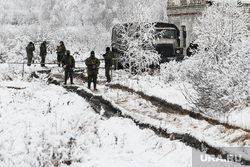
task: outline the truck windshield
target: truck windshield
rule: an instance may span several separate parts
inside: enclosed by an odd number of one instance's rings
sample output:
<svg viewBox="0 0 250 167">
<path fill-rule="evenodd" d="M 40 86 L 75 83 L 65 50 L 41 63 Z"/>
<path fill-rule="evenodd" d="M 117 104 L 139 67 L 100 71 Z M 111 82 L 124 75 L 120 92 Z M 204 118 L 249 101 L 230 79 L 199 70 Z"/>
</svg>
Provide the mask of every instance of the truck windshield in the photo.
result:
<svg viewBox="0 0 250 167">
<path fill-rule="evenodd" d="M 177 38 L 176 35 L 176 34 L 175 30 L 156 30 L 155 35 L 156 33 L 156 38 Z"/>
</svg>

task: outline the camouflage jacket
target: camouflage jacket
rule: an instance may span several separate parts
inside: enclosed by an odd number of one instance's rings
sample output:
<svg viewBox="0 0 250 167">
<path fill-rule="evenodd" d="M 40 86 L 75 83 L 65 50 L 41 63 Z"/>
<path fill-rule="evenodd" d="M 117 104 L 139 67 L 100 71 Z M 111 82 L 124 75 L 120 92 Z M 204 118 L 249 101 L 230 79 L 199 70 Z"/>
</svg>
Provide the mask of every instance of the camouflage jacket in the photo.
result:
<svg viewBox="0 0 250 167">
<path fill-rule="evenodd" d="M 105 67 L 109 67 L 112 66 L 112 62 L 113 54 L 111 51 L 108 51 L 107 53 L 103 55 L 103 56 L 105 60 Z"/>
<path fill-rule="evenodd" d="M 57 52 L 58 54 L 62 54 L 65 55 L 66 49 L 64 45 L 61 45 L 57 46 Z"/>
<path fill-rule="evenodd" d="M 40 56 L 42 57 L 47 55 L 46 44 L 47 43 L 43 42 L 40 47 Z"/>
<path fill-rule="evenodd" d="M 67 70 L 68 69 L 73 68 L 75 68 L 75 61 L 73 56 L 65 56 L 63 57 L 61 63 L 62 61 L 62 66 L 66 65 Z"/>
<path fill-rule="evenodd" d="M 98 73 L 98 67 L 100 66 L 100 62 L 98 58 L 92 57 L 90 57 L 85 60 L 86 67 L 87 65 L 88 75 L 93 75 Z"/>
<path fill-rule="evenodd" d="M 33 51 L 35 51 L 35 47 L 34 44 L 28 44 L 28 46 L 26 48 L 27 56 L 31 56 L 32 58 L 33 54 Z"/>
</svg>

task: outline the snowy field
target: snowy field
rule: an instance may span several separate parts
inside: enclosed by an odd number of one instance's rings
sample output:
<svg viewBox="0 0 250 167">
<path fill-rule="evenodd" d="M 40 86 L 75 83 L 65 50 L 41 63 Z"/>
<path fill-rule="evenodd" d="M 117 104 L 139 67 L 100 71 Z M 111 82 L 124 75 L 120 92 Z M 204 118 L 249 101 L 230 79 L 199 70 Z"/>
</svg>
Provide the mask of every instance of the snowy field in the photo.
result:
<svg viewBox="0 0 250 167">
<path fill-rule="evenodd" d="M 0 75 L 1 86 L 0 105 L 0 166 L 3 167 L 7 166 L 12 167 L 23 166 L 21 167 L 46 166 L 69 166 L 78 167 L 82 166 L 95 167 L 115 167 L 119 166 L 144 167 L 160 167 L 171 166 L 175 167 L 192 166 L 192 148 L 179 141 L 166 139 L 160 137 L 156 135 L 150 130 L 146 129 L 142 130 L 129 119 L 114 117 L 108 119 L 100 115 L 96 114 L 89 104 L 81 97 L 73 93 L 68 92 L 60 86 L 50 85 L 46 84 L 47 79 L 45 74 L 41 74 L 39 80 L 29 75 L 34 71 L 43 69 L 38 66 L 25 67 L 2 64 Z M 123 108 L 124 112 L 153 125 L 158 124 L 156 119 L 150 119 L 157 117 L 161 120 L 168 117 L 165 121 L 175 120 L 174 122 L 160 125 L 174 131 L 186 131 L 184 127 L 188 127 L 189 123 L 183 123 L 188 120 L 195 124 L 190 118 L 180 117 L 177 119 L 172 116 L 163 114 L 157 115 L 156 108 L 132 94 L 129 94 L 130 100 L 120 105 Z M 107 89 L 106 85 L 98 85 L 98 94 L 103 94 L 108 99 L 114 102 L 118 100 L 123 101 L 128 96 L 126 93 Z M 75 80 L 75 84 L 86 90 L 86 85 L 81 85 L 83 81 Z M 59 68 L 55 67 L 52 72 L 58 75 L 63 71 Z M 145 102 L 148 109 L 142 108 L 136 104 L 144 104 Z M 209 129 L 208 134 L 213 133 L 217 129 Z M 219 146 L 220 142 L 216 143 L 212 140 L 211 141 L 215 146 Z M 237 163 L 230 163 L 231 166 L 241 166 Z M 100 74 L 100 82 L 104 79 L 103 74 Z M 132 110 L 142 112 L 140 113 L 127 112 Z M 225 166 L 230 165 L 227 163 L 222 163 L 221 166 Z M 172 87 L 172 92 L 176 91 L 176 87 Z M 224 146 L 228 146 L 225 139 Z M 153 89 L 148 89 L 150 93 Z"/>
<path fill-rule="evenodd" d="M 172 62 L 160 64 L 160 72 L 133 75 L 122 70 L 112 71 L 112 83 L 106 85 L 103 67 L 99 70 L 97 91 L 87 90 L 86 71 L 81 74 L 84 62 L 91 50 L 95 51 L 98 58 L 103 58 L 106 46 L 114 46 L 111 40 L 113 27 L 118 23 L 168 22 L 167 2 L 163 0 L 96 0 L 48 0 L 38 1 L 24 0 L 12 1 L 0 0 L 0 121 L 0 167 L 143 167 L 234 167 L 243 166 L 240 162 L 250 165 L 250 144 L 249 67 L 250 61 L 249 6 L 241 6 L 238 1 L 224 1 L 207 7 L 191 24 L 193 29 L 191 34 L 187 33 L 187 46 L 192 41 L 198 45 L 198 50 L 194 50 L 195 54 L 181 63 Z M 133 69 L 144 71 L 145 67 L 152 64 L 151 59 L 157 62 L 160 55 L 144 52 L 144 42 L 152 38 L 152 33 L 141 34 L 141 38 L 133 39 L 141 33 L 135 32 L 129 38 L 123 37 L 130 45 L 123 55 L 141 55 L 134 58 L 124 58 L 125 62 L 140 65 Z M 74 57 L 76 61 L 77 78 L 74 79 L 75 93 L 70 85 L 62 86 L 63 78 L 63 69 L 56 66 L 56 51 L 59 41 L 64 41 L 66 47 Z M 209 119 L 200 119 L 169 109 L 140 96 L 138 92 L 143 92 L 147 97 L 152 96 L 170 103 L 178 105 L 187 110 L 197 113 L 197 105 L 203 115 Z M 89 99 L 76 93 L 85 91 L 93 98 L 99 96 L 120 112 L 117 115 L 107 118 L 103 107 L 99 115 Z M 33 59 L 35 63 L 31 67 L 27 67 L 26 47 L 29 42 L 33 42 L 36 48 Z M 40 45 L 43 41 L 47 41 L 47 49 L 46 68 L 40 67 Z M 189 33 L 190 22 L 177 22 L 187 27 Z M 49 77 L 60 83 L 61 85 L 50 84 Z M 41 70 L 51 70 L 49 74 L 41 73 Z M 150 125 L 141 129 L 138 124 Z M 177 5 L 181 1 L 173 0 Z M 249 0 L 245 0 L 241 3 L 249 3 Z M 188 136 L 189 142 L 182 136 Z M 210 118 L 218 122 L 212 122 Z M 115 88 L 111 86 L 121 86 Z"/>
<path fill-rule="evenodd" d="M 76 94 L 68 92 L 60 86 L 51 85 L 47 85 L 45 81 L 28 78 L 31 68 L 25 68 L 25 74 L 28 80 L 22 80 L 16 75 L 11 76 L 7 82 L 1 79 L 7 74 L 3 70 L 9 70 L 6 65 L 1 65 L 1 69 L 0 122 L 0 167 L 10 166 L 20 166 L 24 167 L 35 166 L 52 166 L 58 163 L 66 162 L 70 160 L 74 162 L 71 166 L 132 166 L 156 166 L 161 167 L 170 164 L 174 166 L 191 166 L 191 148 L 180 142 L 157 137 L 151 130 L 141 130 L 129 119 L 114 118 L 106 119 L 100 115 L 96 114 L 87 102 Z"/>
</svg>

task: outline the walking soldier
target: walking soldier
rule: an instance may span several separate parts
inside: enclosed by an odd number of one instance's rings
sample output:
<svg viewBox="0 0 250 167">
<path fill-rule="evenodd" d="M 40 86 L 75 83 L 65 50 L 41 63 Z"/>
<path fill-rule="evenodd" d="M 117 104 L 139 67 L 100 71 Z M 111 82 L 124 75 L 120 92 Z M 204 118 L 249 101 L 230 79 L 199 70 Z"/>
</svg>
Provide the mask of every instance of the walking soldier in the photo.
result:
<svg viewBox="0 0 250 167">
<path fill-rule="evenodd" d="M 111 68 L 113 64 L 112 61 L 113 63 L 112 57 L 113 59 L 113 53 L 111 52 L 109 47 L 107 47 L 106 50 L 106 52 L 103 56 L 105 60 L 105 75 L 107 79 L 107 82 L 111 82 L 110 71 Z"/>
<path fill-rule="evenodd" d="M 73 84 L 74 84 L 73 81 L 73 73 L 75 66 L 75 61 L 73 57 L 73 56 L 70 55 L 70 51 L 68 50 L 67 49 L 66 56 L 63 57 L 62 61 L 62 65 L 65 71 L 65 81 L 64 83 L 66 86 L 68 77 L 70 77 L 70 83 Z"/>
<path fill-rule="evenodd" d="M 97 80 L 98 68 L 100 66 L 100 62 L 99 59 L 96 58 L 95 55 L 94 51 L 91 51 L 91 53 L 90 57 L 85 60 L 85 63 L 87 67 L 88 79 L 88 88 L 90 89 L 91 84 L 92 80 L 94 84 L 94 90 L 97 90 L 96 87 Z"/>
<path fill-rule="evenodd" d="M 26 49 L 27 57 L 28 60 L 27 65 L 30 66 L 32 61 L 33 55 L 33 51 L 35 51 L 35 47 L 33 43 L 31 42 L 27 45 Z"/>
<path fill-rule="evenodd" d="M 60 45 L 58 46 L 57 47 L 57 57 L 58 65 L 60 68 L 60 64 L 62 59 L 65 55 L 66 49 L 63 41 L 60 41 Z"/>
<path fill-rule="evenodd" d="M 46 43 L 46 41 L 43 41 L 40 47 L 40 51 L 41 61 L 41 66 L 44 67 L 45 67 L 45 58 L 47 54 Z"/>
</svg>

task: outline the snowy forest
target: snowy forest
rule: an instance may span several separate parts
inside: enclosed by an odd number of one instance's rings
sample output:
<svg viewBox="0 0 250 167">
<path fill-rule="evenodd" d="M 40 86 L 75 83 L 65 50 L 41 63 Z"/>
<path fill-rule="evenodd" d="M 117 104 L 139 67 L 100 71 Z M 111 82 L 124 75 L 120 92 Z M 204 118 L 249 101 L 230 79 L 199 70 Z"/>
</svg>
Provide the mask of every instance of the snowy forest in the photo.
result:
<svg viewBox="0 0 250 167">
<path fill-rule="evenodd" d="M 196 20 L 191 34 L 193 42 L 198 45 L 198 49 L 194 51 L 192 57 L 185 56 L 184 60 L 179 62 L 174 61 L 158 64 L 160 57 L 155 51 L 142 50 L 140 41 L 130 41 L 130 47 L 124 59 L 125 64 L 135 65 L 137 70 L 135 74 L 131 74 L 131 70 L 112 70 L 112 82 L 106 85 L 104 70 L 100 68 L 98 76 L 98 91 L 94 92 L 86 88 L 86 74 L 84 61 L 89 55 L 91 50 L 95 50 L 97 58 L 101 58 L 107 46 L 111 46 L 111 30 L 117 24 L 129 22 L 145 23 L 150 22 L 168 22 L 167 11 L 167 1 L 163 0 L 47 0 L 0 0 L 0 109 L 0 167 L 16 167 L 20 165 L 24 167 L 83 166 L 95 167 L 116 166 L 148 166 L 152 167 L 173 166 L 192 166 L 192 152 L 203 152 L 209 149 L 219 151 L 218 147 L 239 147 L 244 159 L 241 163 L 231 162 L 223 166 L 238 166 L 250 164 L 250 151 L 243 149 L 250 146 L 250 51 L 250 15 L 244 6 L 235 1 L 216 2 L 213 6 L 208 6 Z M 64 42 L 67 48 L 75 58 L 78 70 L 81 74 L 76 73 L 73 86 L 61 86 L 64 70 L 56 66 L 56 49 L 60 41 Z M 25 66 L 27 61 L 25 48 L 29 42 L 33 42 L 36 48 L 33 59 L 38 65 L 34 64 L 30 67 Z M 43 41 L 47 41 L 47 53 L 46 62 L 51 63 L 45 68 L 40 67 L 39 47 Z M 109 107 L 93 107 L 92 100 L 99 97 L 98 105 L 109 102 Z M 153 39 L 150 35 L 151 30 L 143 30 L 144 34 L 142 40 Z M 104 116 L 111 107 L 118 112 L 112 117 Z M 148 68 L 154 61 L 160 68 L 152 69 Z M 85 92 L 88 96 L 84 96 L 79 91 Z M 164 137 L 161 132 L 167 132 Z"/>
<path fill-rule="evenodd" d="M 161 21 L 165 20 L 166 6 L 163 0 L 152 1 L 148 0 L 144 1 L 136 1 L 132 0 L 126 1 L 118 0 L 114 1 L 110 0 L 75 0 L 71 1 L 57 0 L 46 0 L 37 2 L 33 1 L 11 1 L 1 0 L 0 5 L 1 15 L 0 13 L 1 31 L 1 61 L 6 60 L 6 56 L 10 54 L 10 47 L 12 51 L 21 53 L 16 55 L 24 55 L 25 53 L 23 48 L 29 40 L 37 44 L 45 40 L 50 43 L 50 50 L 53 52 L 58 44 L 58 41 L 62 40 L 66 42 L 68 49 L 74 52 L 82 53 L 91 50 L 103 50 L 105 47 L 110 45 L 111 34 L 111 29 L 116 23 L 127 22 L 131 22 L 141 20 L 154 21 L 156 20 Z M 19 60 L 23 58 L 20 57 Z"/>
</svg>

